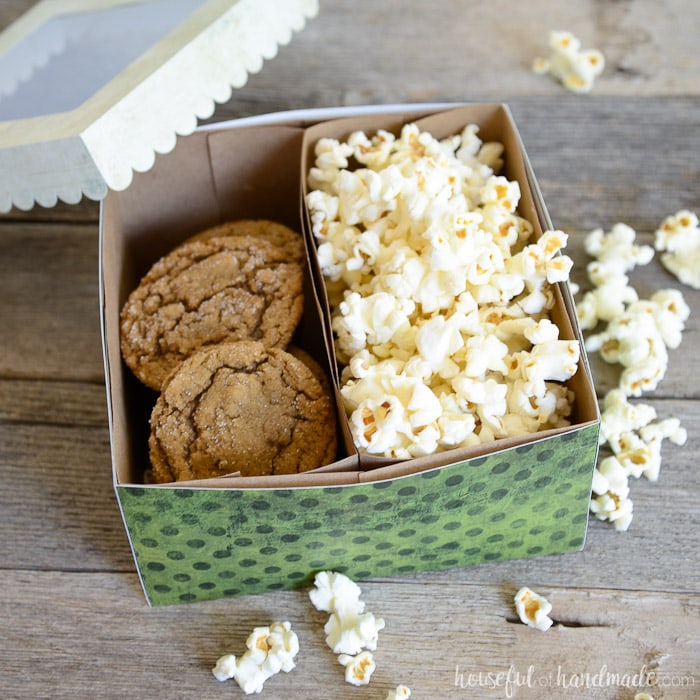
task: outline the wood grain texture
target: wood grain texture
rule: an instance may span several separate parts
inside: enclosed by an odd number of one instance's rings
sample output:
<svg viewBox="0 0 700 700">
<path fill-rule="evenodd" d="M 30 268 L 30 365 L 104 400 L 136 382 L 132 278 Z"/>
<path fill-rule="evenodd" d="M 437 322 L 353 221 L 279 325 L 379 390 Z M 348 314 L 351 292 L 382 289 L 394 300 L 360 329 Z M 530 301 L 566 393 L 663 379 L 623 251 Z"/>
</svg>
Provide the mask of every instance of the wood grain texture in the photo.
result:
<svg viewBox="0 0 700 700">
<path fill-rule="evenodd" d="M 443 582 L 424 589 L 441 601 L 442 616 L 420 615 L 425 600 L 417 599 L 414 587 L 403 582 L 377 582 L 362 588 L 367 608 L 386 621 L 375 657 L 378 666 L 369 687 L 358 689 L 344 682 L 340 665 L 325 644 L 323 628 L 328 615 L 312 608 L 305 591 L 266 594 L 236 601 L 215 601 L 182 608 L 142 609 L 134 575 L 98 573 L 0 572 L 0 583 L 7 592 L 2 604 L 6 624 L 3 683 L 8 697 L 49 697 L 53 699 L 138 697 L 213 698 L 244 697 L 234 682 L 217 683 L 210 670 L 223 653 L 242 653 L 251 628 L 278 619 L 289 620 L 301 643 L 296 669 L 268 680 L 261 698 L 322 698 L 331 692 L 336 698 L 382 698 L 400 682 L 410 686 L 414 697 L 447 699 L 499 697 L 536 698 L 550 697 L 631 698 L 636 690 L 648 689 L 657 697 L 691 697 L 697 654 L 698 598 L 687 594 L 645 593 L 605 589 L 590 591 L 546 585 L 542 589 L 552 603 L 555 625 L 545 633 L 528 628 L 514 618 L 511 602 L 518 584 L 488 585 Z M 76 694 L 76 688 L 90 688 L 90 694 Z"/>
<path fill-rule="evenodd" d="M 85 203 L 0 216 L 0 588 L 0 696 L 20 700 L 39 698 L 243 698 L 234 682 L 219 684 L 209 672 L 219 654 L 240 653 L 253 626 L 289 618 L 303 643 L 296 671 L 271 679 L 260 697 L 290 700 L 327 697 L 381 699 L 400 682 L 411 686 L 414 698 L 569 698 L 632 700 L 640 673 L 656 671 L 653 698 L 689 700 L 700 695 L 699 475 L 700 387 L 695 369 L 700 330 L 700 292 L 682 286 L 655 261 L 633 272 L 631 281 L 643 297 L 665 287 L 681 288 L 692 310 L 680 348 L 671 352 L 668 372 L 657 391 L 642 398 L 662 417 L 678 416 L 690 435 L 686 447 L 665 445 L 659 482 L 631 482 L 635 513 L 630 530 L 622 534 L 592 518 L 584 551 L 361 583 L 368 609 L 387 620 L 376 655 L 378 668 L 369 687 L 357 689 L 343 682 L 342 669 L 323 641 L 324 615 L 310 608 L 306 589 L 157 609 L 146 607 L 113 491 L 100 339 L 98 285 L 98 204 Z M 290 108 L 370 103 L 483 100 L 507 101 L 515 117 L 555 226 L 571 234 L 568 252 L 576 262 L 572 278 L 586 288 L 583 236 L 594 228 L 627 222 L 647 244 L 663 217 L 682 208 L 700 211 L 700 64 L 696 48 L 700 12 L 694 0 L 552 3 L 541 0 L 517 4 L 505 0 L 416 3 L 322 0 L 320 15 L 220 109 L 211 121 Z M 570 95 L 552 81 L 529 73 L 530 60 L 546 50 L 546 32 L 552 27 L 568 29 L 606 53 L 608 66 L 589 96 Z M 550 599 L 556 626 L 542 634 L 515 621 L 512 596 L 521 585 L 530 586 Z M 617 382 L 616 369 L 590 357 L 599 395 Z M 34 4 L 33 0 L 6 0 L 0 4 L 0 28 Z"/>
</svg>

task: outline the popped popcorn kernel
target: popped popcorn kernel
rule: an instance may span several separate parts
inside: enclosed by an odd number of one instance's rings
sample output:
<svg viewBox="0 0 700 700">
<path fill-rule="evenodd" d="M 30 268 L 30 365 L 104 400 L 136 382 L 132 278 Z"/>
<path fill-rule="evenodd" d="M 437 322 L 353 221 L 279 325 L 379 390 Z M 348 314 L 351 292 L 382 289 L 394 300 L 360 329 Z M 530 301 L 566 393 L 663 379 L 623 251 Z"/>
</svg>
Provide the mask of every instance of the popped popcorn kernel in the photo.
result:
<svg viewBox="0 0 700 700">
<path fill-rule="evenodd" d="M 212 671 L 214 676 L 220 681 L 224 681 L 233 678 L 236 672 L 236 656 L 231 654 L 226 654 L 218 659 Z"/>
<path fill-rule="evenodd" d="M 324 628 L 327 645 L 337 654 L 348 654 L 353 655 L 364 649 L 376 650 L 379 632 L 385 627 L 385 621 L 381 618 L 377 618 L 371 612 L 360 614 L 349 612 L 342 613 L 333 612 Z"/>
<path fill-rule="evenodd" d="M 411 696 L 411 689 L 404 685 L 399 685 L 393 690 L 389 691 L 385 700 L 408 700 Z"/>
<path fill-rule="evenodd" d="M 358 686 L 369 684 L 372 674 L 376 668 L 376 664 L 373 656 L 370 651 L 363 651 L 354 656 L 347 654 L 339 654 L 338 659 L 339 663 L 345 667 L 345 681 L 353 685 Z"/>
<path fill-rule="evenodd" d="M 607 493 L 591 499 L 590 510 L 598 519 L 610 521 L 618 531 L 626 531 L 629 527 L 631 523 L 633 515 L 633 502 L 628 498 L 623 498 L 612 493 Z"/>
<path fill-rule="evenodd" d="M 675 275 L 679 280 L 695 289 L 700 289 L 700 228 L 697 215 L 693 212 L 686 210 L 682 210 L 673 215 L 666 217 L 655 233 L 655 250 L 662 252 L 661 261 L 668 271 Z"/>
<path fill-rule="evenodd" d="M 549 35 L 549 45 L 550 53 L 547 58 L 538 57 L 533 61 L 532 70 L 537 74 L 543 75 L 548 74 L 572 92 L 585 93 L 590 91 L 596 78 L 602 73 L 605 65 L 605 59 L 601 51 L 594 49 L 581 50 L 580 40 L 568 31 L 551 31 Z"/>
<path fill-rule="evenodd" d="M 545 631 L 549 629 L 554 621 L 548 616 L 552 609 L 551 603 L 545 598 L 536 593 L 527 587 L 523 587 L 515 594 L 514 601 L 516 610 L 522 622 L 527 625 L 541 631 Z"/>
<path fill-rule="evenodd" d="M 349 612 L 362 613 L 364 609 L 364 602 L 360 600 L 361 590 L 357 584 L 345 575 L 337 572 L 323 571 L 316 574 L 313 586 L 309 593 L 310 600 L 317 610 L 333 613 L 340 612 Z"/>
<path fill-rule="evenodd" d="M 247 651 L 240 657 L 229 654 L 220 657 L 212 671 L 217 680 L 222 681 L 234 678 L 245 694 L 260 693 L 268 679 L 280 672 L 288 672 L 295 668 L 295 658 L 299 651 L 298 637 L 292 630 L 289 621 L 273 622 L 270 626 L 255 628 L 246 641 Z"/>
<path fill-rule="evenodd" d="M 321 271 L 326 281 L 337 360 L 341 366 L 341 394 L 354 444 L 360 452 L 401 460 L 566 424 L 574 394 L 549 389 L 550 382 L 567 382 L 577 370 L 580 351 L 578 340 L 539 337 L 530 325 L 549 322 L 538 334 L 558 331 L 548 316 L 556 300 L 554 285 L 567 281 L 573 262 L 563 252 L 568 235 L 561 231 L 546 231 L 533 242 L 534 225 L 519 216 L 520 184 L 501 175 L 503 145 L 480 140 L 477 125 L 466 125 L 461 132 L 440 140 L 408 123 L 396 137 L 381 131 L 372 136 L 356 130 L 343 144 L 330 138 L 317 144 L 315 170 L 309 172 L 307 203 Z M 510 385 L 525 378 L 529 385 L 513 390 Z M 516 373 L 511 363 L 519 362 L 523 368 Z M 529 338 L 522 334 L 527 328 L 536 334 Z"/>
</svg>

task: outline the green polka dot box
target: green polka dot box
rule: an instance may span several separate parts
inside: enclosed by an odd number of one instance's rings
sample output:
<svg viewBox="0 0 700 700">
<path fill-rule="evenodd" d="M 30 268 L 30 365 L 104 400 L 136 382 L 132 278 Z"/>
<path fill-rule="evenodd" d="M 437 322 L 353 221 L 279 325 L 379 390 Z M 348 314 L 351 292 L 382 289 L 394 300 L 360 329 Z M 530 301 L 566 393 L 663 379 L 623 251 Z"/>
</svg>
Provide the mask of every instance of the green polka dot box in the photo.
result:
<svg viewBox="0 0 700 700">
<path fill-rule="evenodd" d="M 132 376 L 120 356 L 119 315 L 128 294 L 157 259 L 195 232 L 236 217 L 278 220 L 304 233 L 309 254 L 303 319 L 293 342 L 317 358 L 337 387 L 338 378 L 326 301 L 303 204 L 303 184 L 313 142 L 324 134 L 340 138 L 357 129 L 399 131 L 403 124 L 414 122 L 440 139 L 458 132 L 467 124 L 478 124 L 481 139 L 504 143 L 504 174 L 521 185 L 520 214 L 532 222 L 537 233 L 552 227 L 518 133 L 506 104 L 470 104 L 462 105 L 401 105 L 293 111 L 210 124 L 179 140 L 172 152 L 158 156 L 149 171 L 136 173 L 128 189 L 110 192 L 102 203 L 100 233 L 100 284 L 103 339 L 114 487 L 146 599 L 153 607 L 309 586 L 318 570 L 340 570 L 356 580 L 402 575 L 580 550 L 585 544 L 592 476 L 598 449 L 599 411 L 584 351 L 577 372 L 568 384 L 575 395 L 571 426 L 403 461 L 369 459 L 356 451 L 338 400 L 338 456 L 334 463 L 296 476 L 230 477 L 162 485 L 147 484 L 149 417 L 157 395 Z M 553 315 L 563 338 L 581 340 L 567 284 L 556 286 Z"/>
</svg>

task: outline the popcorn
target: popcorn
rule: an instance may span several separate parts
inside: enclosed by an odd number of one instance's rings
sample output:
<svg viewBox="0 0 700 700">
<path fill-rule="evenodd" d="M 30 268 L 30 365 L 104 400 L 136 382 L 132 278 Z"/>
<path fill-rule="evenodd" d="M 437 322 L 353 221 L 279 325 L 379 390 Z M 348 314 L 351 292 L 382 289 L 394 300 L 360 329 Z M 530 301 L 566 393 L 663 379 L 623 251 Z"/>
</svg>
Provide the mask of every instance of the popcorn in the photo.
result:
<svg viewBox="0 0 700 700">
<path fill-rule="evenodd" d="M 224 681 L 233 678 L 236 673 L 236 657 L 231 654 L 227 654 L 218 659 L 214 668 L 212 671 L 217 680 Z"/>
<path fill-rule="evenodd" d="M 681 296 L 676 290 L 660 290 L 649 300 L 632 302 L 608 323 L 607 327 L 601 333 L 588 336 L 585 342 L 586 348 L 589 352 L 599 351 L 604 360 L 610 363 L 618 363 L 625 367 L 620 380 L 620 385 L 628 395 L 640 396 L 642 392 L 654 390 L 665 375 L 668 363 L 667 347 L 676 347 L 680 344 L 681 334 L 690 311 Z"/>
<path fill-rule="evenodd" d="M 385 627 L 385 621 L 368 612 L 364 612 L 364 602 L 360 600 L 360 587 L 342 573 L 324 571 L 317 574 L 314 580 L 314 586 L 309 594 L 312 603 L 317 610 L 331 613 L 324 627 L 327 645 L 338 655 L 338 660 L 345 668 L 345 677 L 347 682 L 356 685 L 367 685 L 376 666 L 371 651 L 376 650 L 379 632 Z"/>
<path fill-rule="evenodd" d="M 650 405 L 637 403 L 633 404 L 628 401 L 626 393 L 621 388 L 616 388 L 606 394 L 602 403 L 601 420 L 599 439 L 600 444 L 608 443 L 613 444 L 617 442 L 622 434 L 632 431 L 636 431 L 657 418 L 656 410 Z"/>
<path fill-rule="evenodd" d="M 247 651 L 238 660 L 232 653 L 220 657 L 212 671 L 217 680 L 222 681 L 234 678 L 245 694 L 261 693 L 265 681 L 281 671 L 288 672 L 295 668 L 294 660 L 299 650 L 298 636 L 291 630 L 290 622 L 274 622 L 268 627 L 256 627 L 246 641 Z"/>
<path fill-rule="evenodd" d="M 345 654 L 353 655 L 364 649 L 376 650 L 379 632 L 385 627 L 385 621 L 381 618 L 377 618 L 373 613 L 339 612 L 333 612 L 324 628 L 326 635 L 326 642 L 335 654 Z"/>
<path fill-rule="evenodd" d="M 411 689 L 404 685 L 398 685 L 395 690 L 391 690 L 389 691 L 385 700 L 408 700 L 411 695 Z"/>
<path fill-rule="evenodd" d="M 338 655 L 338 660 L 341 665 L 345 666 L 345 681 L 356 686 L 366 685 L 369 683 L 372 674 L 377 667 L 372 654 L 368 651 L 364 651 L 354 656 L 343 654 Z"/>
<path fill-rule="evenodd" d="M 586 252 L 592 257 L 596 258 L 596 261 L 589 263 L 587 267 L 589 278 L 594 285 L 600 286 L 610 279 L 619 277 L 632 270 L 635 266 L 648 264 L 654 256 L 654 248 L 645 245 L 639 246 L 634 243 L 636 236 L 635 230 L 623 223 L 616 223 L 607 234 L 600 228 L 594 230 L 587 235 L 584 242 Z"/>
<path fill-rule="evenodd" d="M 633 503 L 629 498 L 625 497 L 624 498 L 611 493 L 608 493 L 591 498 L 590 510 L 598 519 L 610 521 L 618 531 L 626 531 L 631 523 L 633 515 Z"/>
<path fill-rule="evenodd" d="M 364 609 L 364 602 L 360 600 L 361 590 L 359 586 L 345 575 L 335 572 L 323 571 L 316 574 L 314 581 L 314 585 L 309 594 L 312 603 L 317 610 L 333 613 L 338 612 L 346 612 L 362 613 Z"/>
<path fill-rule="evenodd" d="M 657 421 L 656 409 L 643 403 L 631 404 L 627 398 L 656 388 L 666 372 L 668 363 L 668 348 L 678 348 L 690 310 L 681 293 L 673 289 L 659 290 L 647 300 L 639 299 L 626 274 L 637 265 L 648 264 L 653 257 L 653 248 L 635 245 L 635 231 L 624 224 L 617 223 L 607 235 L 602 229 L 593 230 L 585 239 L 585 249 L 596 260 L 587 266 L 588 277 L 596 288 L 585 293 L 576 308 L 581 328 L 591 330 L 602 321 L 608 322 L 605 329 L 586 338 L 585 345 L 589 352 L 598 352 L 605 361 L 622 365 L 618 387 L 608 392 L 601 405 L 600 444 L 610 447 L 612 455 L 602 460 L 594 471 L 590 510 L 597 518 L 613 523 L 617 530 L 624 531 L 629 528 L 633 515 L 633 504 L 629 496 L 629 478 L 643 476 L 652 482 L 659 478 L 662 440 L 669 439 L 679 445 L 686 443 L 687 434 L 676 418 Z M 673 237 L 678 229 L 697 228 L 697 218 L 688 212 L 680 212 L 674 217 L 668 217 L 657 233 L 656 249 L 674 248 Z"/>
<path fill-rule="evenodd" d="M 596 78 L 602 73 L 605 63 L 603 54 L 597 49 L 581 50 L 580 40 L 568 31 L 551 31 L 549 35 L 549 42 L 550 54 L 548 58 L 536 58 L 531 69 L 538 74 L 549 74 L 564 85 L 570 92 L 585 93 L 590 91 Z"/>
<path fill-rule="evenodd" d="M 576 341 L 558 339 L 558 330 L 547 315 L 556 300 L 551 286 L 567 280 L 573 262 L 561 252 L 568 240 L 562 231 L 547 231 L 535 242 L 530 241 L 534 226 L 517 215 L 521 185 L 499 174 L 503 145 L 480 141 L 476 125 L 467 125 L 461 132 L 440 141 L 410 123 L 396 136 L 381 131 L 372 136 L 354 131 L 343 144 L 328 138 L 316 145 L 317 162 L 309 173 L 307 204 L 331 307 L 337 359 L 341 365 L 341 393 L 355 446 L 364 453 L 402 459 L 529 432 L 543 426 L 566 425 L 574 394 L 550 390 L 548 383 L 568 381 L 577 369 L 580 350 Z M 525 374 L 511 371 L 515 353 L 528 353 L 521 357 Z M 523 384 L 511 392 L 510 385 L 522 379 Z"/>
<path fill-rule="evenodd" d="M 682 210 L 673 215 L 666 217 L 655 233 L 655 250 L 662 252 L 661 261 L 664 266 L 682 282 L 696 289 L 700 289 L 700 228 L 698 218 L 696 214 L 687 210 Z"/>
<path fill-rule="evenodd" d="M 516 610 L 522 622 L 527 625 L 541 631 L 545 631 L 549 629 L 554 621 L 548 616 L 552 609 L 551 603 L 543 597 L 539 595 L 527 587 L 523 587 L 515 594 L 514 601 Z"/>
</svg>

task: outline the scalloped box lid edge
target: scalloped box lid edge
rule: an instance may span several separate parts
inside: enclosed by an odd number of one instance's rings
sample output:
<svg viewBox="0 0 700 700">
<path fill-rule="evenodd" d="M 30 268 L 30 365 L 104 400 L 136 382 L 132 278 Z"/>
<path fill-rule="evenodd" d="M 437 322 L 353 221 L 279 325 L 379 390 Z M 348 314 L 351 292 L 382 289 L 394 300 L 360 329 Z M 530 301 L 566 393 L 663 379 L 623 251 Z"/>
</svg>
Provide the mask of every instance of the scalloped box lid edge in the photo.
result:
<svg viewBox="0 0 700 700">
<path fill-rule="evenodd" d="M 134 173 L 151 169 L 157 155 L 172 151 L 179 136 L 189 134 L 237 89 L 284 45 L 318 13 L 318 0 L 42 0 L 0 34 L 0 212 L 31 209 L 35 204 L 50 208 L 60 200 L 73 205 L 84 197 L 101 201 L 110 189 L 120 192 L 130 185 Z"/>
</svg>

